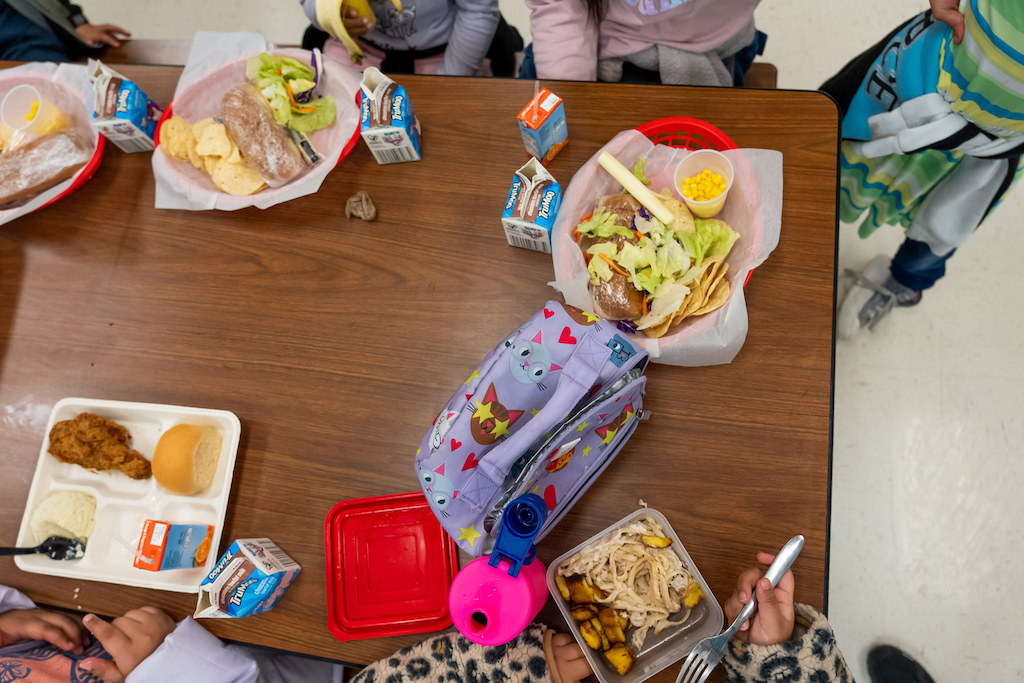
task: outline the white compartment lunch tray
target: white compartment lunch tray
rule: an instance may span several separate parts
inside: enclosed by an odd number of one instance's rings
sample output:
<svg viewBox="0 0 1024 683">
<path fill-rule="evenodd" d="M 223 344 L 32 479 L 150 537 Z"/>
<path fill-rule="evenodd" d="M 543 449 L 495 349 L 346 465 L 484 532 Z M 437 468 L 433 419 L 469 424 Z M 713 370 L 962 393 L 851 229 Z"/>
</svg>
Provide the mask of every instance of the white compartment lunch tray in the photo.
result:
<svg viewBox="0 0 1024 683">
<path fill-rule="evenodd" d="M 38 461 L 17 540 L 17 546 L 34 546 L 45 539 L 36 539 L 29 528 L 32 511 L 52 491 L 66 489 L 87 492 L 96 498 L 95 526 L 82 559 L 67 561 L 53 560 L 43 555 L 24 555 L 14 558 L 18 568 L 28 572 L 178 592 L 194 592 L 220 556 L 219 548 L 240 436 L 240 421 L 233 412 L 178 406 L 77 398 L 65 398 L 56 403 L 50 415 L 43 438 Z M 56 422 L 73 418 L 83 412 L 95 413 L 123 425 L 131 435 L 130 446 L 150 460 L 160 436 L 179 422 L 215 426 L 222 438 L 222 448 L 213 482 L 206 490 L 191 496 L 174 494 L 160 487 L 152 477 L 146 480 L 134 480 L 117 471 L 92 472 L 77 465 L 61 462 L 48 453 L 50 431 Z M 202 567 L 156 572 L 135 568 L 133 562 L 139 538 L 146 518 L 173 523 L 214 525 L 214 532 L 207 560 Z"/>
</svg>

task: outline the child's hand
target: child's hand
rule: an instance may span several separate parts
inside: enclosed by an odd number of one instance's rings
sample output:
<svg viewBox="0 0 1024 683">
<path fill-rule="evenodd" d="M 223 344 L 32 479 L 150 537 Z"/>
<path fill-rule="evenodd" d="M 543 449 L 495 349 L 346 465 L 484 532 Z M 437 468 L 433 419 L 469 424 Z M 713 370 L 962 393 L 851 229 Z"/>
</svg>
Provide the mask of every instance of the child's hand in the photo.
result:
<svg viewBox="0 0 1024 683">
<path fill-rule="evenodd" d="M 44 640 L 63 650 L 81 654 L 87 638 L 79 617 L 41 609 L 13 609 L 0 614 L 0 647 L 4 647 L 26 640 Z"/>
<path fill-rule="evenodd" d="M 793 602 L 794 578 L 791 571 L 787 571 L 773 590 L 768 580 L 763 578 L 764 569 L 755 567 L 742 572 L 737 583 L 737 589 L 730 597 L 725 605 L 726 618 L 730 622 L 738 616 L 744 604 L 749 600 L 751 589 L 756 590 L 757 610 L 752 618 L 744 622 L 734 637 L 744 642 L 761 645 L 772 645 L 788 641 L 792 636 L 795 619 Z M 775 559 L 773 555 L 766 553 L 758 553 L 757 560 L 765 565 L 769 564 Z"/>
<path fill-rule="evenodd" d="M 563 683 L 577 683 L 592 674 L 591 668 L 582 650 L 570 634 L 558 633 L 553 636 L 552 641 L 553 654 L 558 672 Z"/>
<path fill-rule="evenodd" d="M 363 16 L 353 7 L 344 8 L 342 17 L 342 21 L 346 30 L 353 38 L 365 35 L 374 27 L 374 22 L 370 19 Z"/>
<path fill-rule="evenodd" d="M 953 40 L 954 44 L 958 45 L 962 42 L 965 31 L 965 20 L 963 15 L 959 11 L 959 0 L 930 0 L 930 5 L 935 18 L 951 27 L 954 35 Z"/>
<path fill-rule="evenodd" d="M 164 640 L 175 628 L 175 622 L 166 613 L 155 607 L 148 606 L 132 610 L 108 623 L 93 614 L 86 614 L 84 624 L 113 658 L 113 662 L 98 658 L 91 658 L 83 661 L 80 666 L 105 681 L 120 683 L 145 659 L 154 652 Z"/>
</svg>

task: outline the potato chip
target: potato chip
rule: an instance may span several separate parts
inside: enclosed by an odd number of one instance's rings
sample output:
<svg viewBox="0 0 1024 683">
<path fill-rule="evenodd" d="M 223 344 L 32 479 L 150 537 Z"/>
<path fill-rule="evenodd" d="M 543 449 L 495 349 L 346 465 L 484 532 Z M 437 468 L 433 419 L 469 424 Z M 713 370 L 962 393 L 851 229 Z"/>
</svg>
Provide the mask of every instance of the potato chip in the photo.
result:
<svg viewBox="0 0 1024 683">
<path fill-rule="evenodd" d="M 202 156 L 213 156 L 219 158 L 229 157 L 236 146 L 229 137 L 223 124 L 213 122 L 201 129 L 201 132 L 196 134 L 197 139 L 196 152 Z M 198 130 L 198 125 L 194 130 Z"/>
<path fill-rule="evenodd" d="M 187 140 L 193 139 L 192 126 L 184 119 L 178 116 L 173 116 L 162 124 L 160 135 L 160 146 L 167 155 L 180 160 L 189 160 L 187 149 Z"/>
<path fill-rule="evenodd" d="M 264 188 L 265 182 L 261 175 L 257 172 L 242 159 L 237 162 L 221 159 L 217 164 L 211 176 L 216 186 L 228 194 L 237 195 L 250 195 Z"/>
<path fill-rule="evenodd" d="M 207 117 L 193 124 L 193 133 L 197 140 L 201 138 L 206 128 L 216 123 L 213 117 Z"/>
</svg>

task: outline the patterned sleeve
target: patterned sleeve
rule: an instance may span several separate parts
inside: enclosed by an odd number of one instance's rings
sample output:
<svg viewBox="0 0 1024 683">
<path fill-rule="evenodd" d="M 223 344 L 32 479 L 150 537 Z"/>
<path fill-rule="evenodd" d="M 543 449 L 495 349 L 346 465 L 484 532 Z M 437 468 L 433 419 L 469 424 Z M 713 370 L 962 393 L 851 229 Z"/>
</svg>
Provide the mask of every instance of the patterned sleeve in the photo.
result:
<svg viewBox="0 0 1024 683">
<path fill-rule="evenodd" d="M 723 662 L 730 683 L 764 683 L 783 680 L 789 683 L 853 683 L 853 678 L 837 645 L 830 625 L 824 615 L 809 606 L 795 603 L 797 632 L 803 630 L 802 635 L 787 642 L 771 646 L 750 645 L 734 639 L 729 643 Z"/>
<path fill-rule="evenodd" d="M 368 666 L 353 678 L 351 683 L 404 683 L 458 680 L 470 683 L 551 683 L 543 647 L 544 626 L 532 624 L 519 636 L 505 645 L 493 647 L 484 647 L 473 643 L 456 632 L 445 633 L 428 639 L 418 644 L 401 650 Z"/>
</svg>

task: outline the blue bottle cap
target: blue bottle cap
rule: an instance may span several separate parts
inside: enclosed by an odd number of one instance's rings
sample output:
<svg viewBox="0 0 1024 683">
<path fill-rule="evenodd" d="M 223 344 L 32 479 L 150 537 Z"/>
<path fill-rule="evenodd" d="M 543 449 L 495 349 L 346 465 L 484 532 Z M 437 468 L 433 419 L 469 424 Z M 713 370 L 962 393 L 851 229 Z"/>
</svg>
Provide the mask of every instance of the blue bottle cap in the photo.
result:
<svg viewBox="0 0 1024 683">
<path fill-rule="evenodd" d="M 511 563 L 507 573 L 514 578 L 518 576 L 522 566 L 531 564 L 536 555 L 536 547 L 534 541 L 545 521 L 548 513 L 547 507 L 543 499 L 536 494 L 528 493 L 513 500 L 508 504 L 501 518 L 499 530 L 494 549 L 489 556 L 489 565 L 497 568 L 502 558 Z"/>
</svg>

